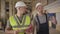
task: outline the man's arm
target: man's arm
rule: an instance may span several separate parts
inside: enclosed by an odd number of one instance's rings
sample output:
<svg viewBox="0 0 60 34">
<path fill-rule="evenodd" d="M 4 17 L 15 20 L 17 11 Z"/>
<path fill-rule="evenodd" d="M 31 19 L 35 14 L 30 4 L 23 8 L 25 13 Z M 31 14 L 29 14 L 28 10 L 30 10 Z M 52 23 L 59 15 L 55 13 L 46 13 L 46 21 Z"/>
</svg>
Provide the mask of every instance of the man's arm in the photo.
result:
<svg viewBox="0 0 60 34">
<path fill-rule="evenodd" d="M 9 21 L 7 21 L 7 24 L 5 29 L 5 33 L 8 34 L 18 34 L 16 33 L 17 31 L 12 30 L 12 28 Z"/>
<path fill-rule="evenodd" d="M 6 27 L 5 32 L 5 33 L 10 34 L 14 34 L 14 31 L 9 29 L 11 28 L 10 27 Z"/>
</svg>

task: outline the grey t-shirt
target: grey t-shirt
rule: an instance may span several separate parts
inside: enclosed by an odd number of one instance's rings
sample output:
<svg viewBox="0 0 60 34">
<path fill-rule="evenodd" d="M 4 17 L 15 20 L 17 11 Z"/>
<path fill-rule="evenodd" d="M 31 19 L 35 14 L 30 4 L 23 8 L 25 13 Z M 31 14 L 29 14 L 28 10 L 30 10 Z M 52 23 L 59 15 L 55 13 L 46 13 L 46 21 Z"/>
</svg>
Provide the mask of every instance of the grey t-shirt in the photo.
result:
<svg viewBox="0 0 60 34">
<path fill-rule="evenodd" d="M 40 22 L 38 22 L 36 15 L 33 19 L 34 23 L 34 25 L 36 26 L 37 32 L 39 29 L 39 23 L 41 24 L 46 23 L 46 15 L 42 15 L 42 16 L 37 15 Z"/>
<path fill-rule="evenodd" d="M 37 15 L 40 22 L 40 24 L 46 23 L 46 15 L 42 15 L 42 16 Z M 38 22 L 36 15 L 34 18 L 34 22 Z"/>
<path fill-rule="evenodd" d="M 41 24 L 46 23 L 46 15 L 42 15 L 44 16 L 38 16 L 40 23 Z"/>
</svg>

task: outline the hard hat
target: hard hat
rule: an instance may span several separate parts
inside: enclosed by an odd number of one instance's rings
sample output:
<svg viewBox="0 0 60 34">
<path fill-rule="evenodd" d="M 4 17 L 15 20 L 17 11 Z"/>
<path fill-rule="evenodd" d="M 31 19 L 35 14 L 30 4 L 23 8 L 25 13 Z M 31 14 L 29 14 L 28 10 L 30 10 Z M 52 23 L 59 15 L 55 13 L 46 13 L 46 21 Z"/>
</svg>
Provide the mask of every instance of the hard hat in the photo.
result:
<svg viewBox="0 0 60 34">
<path fill-rule="evenodd" d="M 37 3 L 35 7 L 37 8 L 39 5 L 42 5 L 42 3 Z"/>
<path fill-rule="evenodd" d="M 15 4 L 15 8 L 25 6 L 26 8 L 26 4 L 24 2 L 20 1 Z"/>
</svg>

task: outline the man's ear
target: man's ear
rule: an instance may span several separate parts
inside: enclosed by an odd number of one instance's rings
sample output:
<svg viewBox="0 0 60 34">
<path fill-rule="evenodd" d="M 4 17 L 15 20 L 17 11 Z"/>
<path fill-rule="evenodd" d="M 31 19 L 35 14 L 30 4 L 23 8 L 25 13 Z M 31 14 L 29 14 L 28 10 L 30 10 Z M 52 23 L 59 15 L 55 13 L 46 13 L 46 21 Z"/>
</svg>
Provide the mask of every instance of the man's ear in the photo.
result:
<svg viewBox="0 0 60 34">
<path fill-rule="evenodd" d="M 15 8 L 18 9 L 20 9 L 20 7 Z"/>
</svg>

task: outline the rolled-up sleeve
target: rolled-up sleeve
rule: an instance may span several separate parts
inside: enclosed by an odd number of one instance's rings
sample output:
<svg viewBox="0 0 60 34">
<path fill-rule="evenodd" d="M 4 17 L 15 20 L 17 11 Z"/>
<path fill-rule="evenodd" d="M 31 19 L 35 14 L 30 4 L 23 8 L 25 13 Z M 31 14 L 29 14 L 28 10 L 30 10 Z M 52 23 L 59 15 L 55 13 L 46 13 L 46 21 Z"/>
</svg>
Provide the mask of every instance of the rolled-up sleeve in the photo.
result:
<svg viewBox="0 0 60 34">
<path fill-rule="evenodd" d="M 10 21 L 8 19 L 6 27 L 10 27 L 11 25 L 10 26 Z"/>
</svg>

